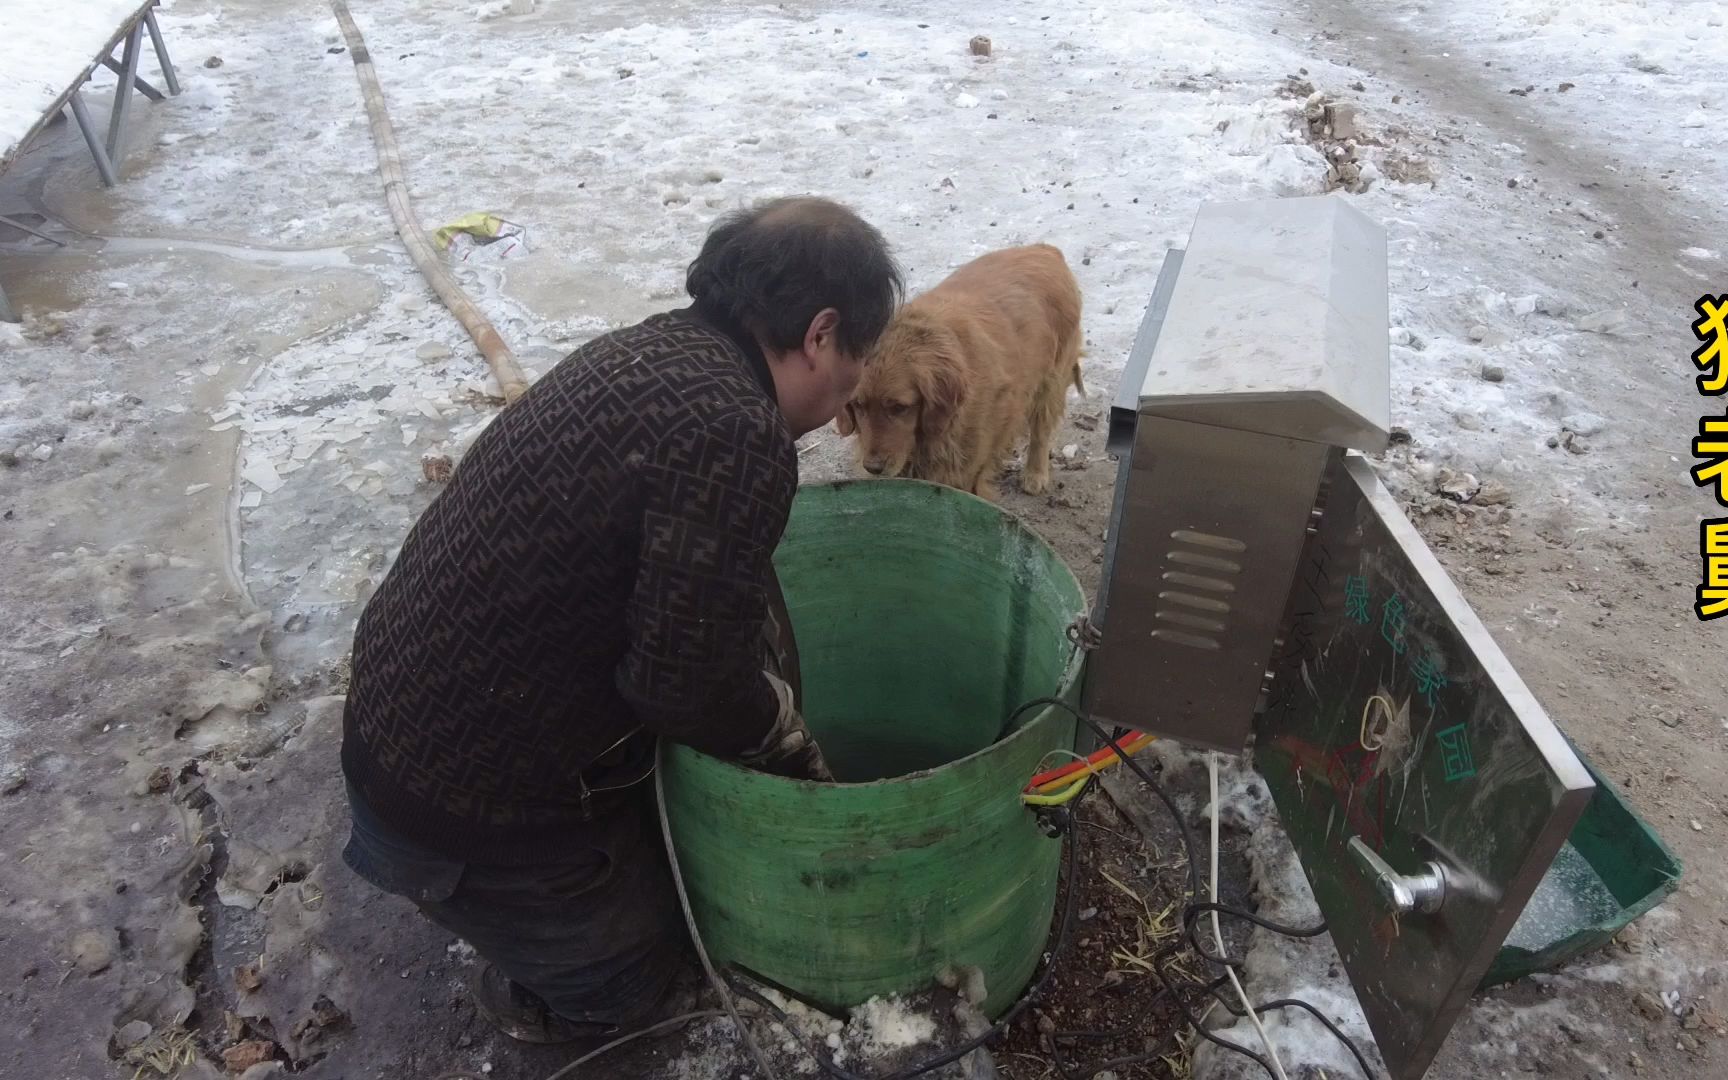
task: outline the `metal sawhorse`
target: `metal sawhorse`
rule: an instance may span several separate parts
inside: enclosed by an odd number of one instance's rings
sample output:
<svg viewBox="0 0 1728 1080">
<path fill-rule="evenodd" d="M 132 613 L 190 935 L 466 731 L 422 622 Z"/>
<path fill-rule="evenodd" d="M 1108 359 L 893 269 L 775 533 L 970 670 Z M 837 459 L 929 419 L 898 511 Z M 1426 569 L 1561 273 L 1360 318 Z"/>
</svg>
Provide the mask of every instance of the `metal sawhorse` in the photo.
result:
<svg viewBox="0 0 1728 1080">
<path fill-rule="evenodd" d="M 100 179 L 105 186 L 114 186 L 118 181 L 115 164 L 120 158 L 133 95 L 129 90 L 135 89 L 151 101 L 160 102 L 167 96 L 139 75 L 138 70 L 145 33 L 149 36 L 168 95 L 179 95 L 181 88 L 155 15 L 158 0 L 149 0 L 107 45 L 99 59 L 84 71 L 49 115 L 63 106 L 69 109 L 94 160 Z M 82 88 L 98 64 L 115 72 L 119 79 L 105 135 L 100 131 L 82 97 Z M 18 322 L 18 316 L 0 288 L 0 321 Z M 0 222 L 30 233 L 36 231 L 0 215 Z M 114 55 L 116 48 L 121 51 L 118 60 Z"/>
</svg>

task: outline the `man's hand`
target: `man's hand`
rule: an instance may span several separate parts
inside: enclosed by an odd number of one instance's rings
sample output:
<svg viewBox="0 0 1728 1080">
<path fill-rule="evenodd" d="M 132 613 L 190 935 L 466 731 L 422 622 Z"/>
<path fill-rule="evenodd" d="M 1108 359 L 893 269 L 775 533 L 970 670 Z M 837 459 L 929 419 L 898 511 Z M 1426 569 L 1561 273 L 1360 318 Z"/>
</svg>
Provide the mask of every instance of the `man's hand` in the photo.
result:
<svg viewBox="0 0 1728 1080">
<path fill-rule="evenodd" d="M 764 677 L 774 690 L 779 703 L 778 715 L 766 738 L 757 748 L 740 755 L 739 762 L 757 770 L 791 778 L 831 782 L 834 778 L 802 717 L 795 708 L 792 690 L 785 682 L 768 672 L 763 672 Z"/>
</svg>

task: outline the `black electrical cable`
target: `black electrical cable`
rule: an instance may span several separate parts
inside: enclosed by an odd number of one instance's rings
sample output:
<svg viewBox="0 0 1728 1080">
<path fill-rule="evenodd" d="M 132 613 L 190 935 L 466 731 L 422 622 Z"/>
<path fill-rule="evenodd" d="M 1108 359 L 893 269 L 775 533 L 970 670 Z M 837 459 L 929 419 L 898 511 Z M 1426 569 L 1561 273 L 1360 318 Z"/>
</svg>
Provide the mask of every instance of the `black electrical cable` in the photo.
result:
<svg viewBox="0 0 1728 1080">
<path fill-rule="evenodd" d="M 806 1049 L 825 1073 L 837 1080 L 911 1080 L 957 1061 L 1002 1035 L 1017 1017 L 1036 1000 L 1049 983 L 1072 934 L 1077 905 L 1079 850 L 1077 819 L 1070 808 L 1062 808 L 1058 819 L 1064 821 L 1067 840 L 1064 876 L 1065 884 L 1061 918 L 1058 924 L 1057 935 L 1044 969 L 1031 987 L 993 1024 L 982 1033 L 959 1045 L 923 1061 L 880 1076 L 867 1077 L 852 1073 L 838 1066 L 821 1047 L 806 1041 Z M 733 982 L 736 992 L 766 1008 L 790 1034 L 798 1035 L 785 1011 L 749 985 Z"/>
<path fill-rule="evenodd" d="M 1216 1035 L 1206 1028 L 1201 1017 L 1196 1017 L 1189 1005 L 1175 989 L 1176 985 L 1168 976 L 1164 969 L 1165 962 L 1182 948 L 1179 942 L 1165 947 L 1155 956 L 1152 963 L 1154 974 L 1164 986 L 1172 990 L 1172 997 L 1187 1024 L 1204 1040 L 1256 1063 L 1274 1080 L 1279 1080 L 1277 1071 L 1268 1059 L 1247 1047 Z"/>
<path fill-rule="evenodd" d="M 1094 1066 L 1083 1067 L 1078 1071 L 1070 1067 L 1063 1057 L 1059 1044 L 1053 1038 L 1048 1045 L 1052 1065 L 1061 1080 L 1091 1080 L 1100 1072 L 1113 1068 L 1125 1067 L 1123 1061 L 1133 1064 L 1155 1060 L 1168 1052 L 1181 1028 L 1177 1027 L 1168 1032 L 1152 1051 L 1126 1059 L 1116 1059 Z"/>
<path fill-rule="evenodd" d="M 1192 922 L 1202 914 L 1215 911 L 1221 914 L 1245 920 L 1282 936 L 1298 938 L 1309 938 L 1321 935 L 1328 931 L 1328 926 L 1324 921 L 1312 927 L 1291 927 L 1265 918 L 1253 912 L 1216 902 L 1196 901 L 1186 906 L 1185 919 Z"/>
<path fill-rule="evenodd" d="M 1372 1070 L 1364 1056 L 1349 1037 L 1314 1005 L 1301 999 L 1281 999 L 1254 1006 L 1254 1011 L 1259 1014 L 1286 1008 L 1299 1008 L 1305 1010 L 1327 1029 L 1331 1034 L 1349 1050 L 1367 1080 L 1375 1080 Z M 1234 1004 L 1217 989 L 1208 988 L 1215 998 L 1233 1015 L 1239 1018 L 1247 1015 L 1246 1011 L 1238 1005 Z"/>
<path fill-rule="evenodd" d="M 1184 934 L 1191 949 L 1204 960 L 1211 964 L 1240 970 L 1245 967 L 1245 961 L 1227 954 L 1214 954 L 1200 935 L 1196 922 L 1185 920 Z"/>
<path fill-rule="evenodd" d="M 1201 938 L 1198 923 L 1202 914 L 1215 912 L 1244 920 L 1281 935 L 1296 938 L 1311 938 L 1328 932 L 1325 921 L 1314 927 L 1303 928 L 1291 927 L 1261 917 L 1254 913 L 1215 902 L 1195 902 L 1186 906 L 1183 913 L 1184 933 L 1192 949 L 1209 963 L 1240 969 L 1245 965 L 1241 959 L 1227 955 L 1214 954 Z"/>
<path fill-rule="evenodd" d="M 1191 900 L 1184 906 L 1184 920 L 1189 944 L 1194 944 L 1191 936 L 1192 920 L 1200 912 L 1214 911 L 1246 919 L 1273 931 L 1295 937 L 1313 937 L 1325 932 L 1325 924 L 1312 928 L 1288 928 L 1245 911 L 1201 900 L 1201 876 L 1197 842 L 1184 816 L 1166 790 L 1140 763 L 1123 751 L 1118 738 L 1070 703 L 1053 696 L 1030 700 L 1016 710 L 1009 722 L 1033 708 L 1041 706 L 1057 707 L 1068 712 L 1113 750 L 1119 759 L 1147 785 L 1166 807 L 1178 829 L 1188 858 Z M 1181 949 L 1181 943 L 1165 947 L 1153 960 L 1153 971 L 1182 1013 L 1185 1021 L 1205 1040 L 1257 1063 L 1272 1077 L 1277 1075 L 1270 1061 L 1248 1048 L 1214 1035 L 1203 1027 L 1164 970 L 1164 962 Z M 1375 1080 L 1363 1056 L 1352 1040 L 1328 1021 L 1310 1004 L 1289 998 L 1279 1007 L 1303 1007 L 1318 1018 L 1347 1046 L 1370 1080 Z M 1223 966 L 1240 966 L 1240 961 L 1230 957 L 1221 957 L 1197 948 L 1204 959 Z"/>
</svg>

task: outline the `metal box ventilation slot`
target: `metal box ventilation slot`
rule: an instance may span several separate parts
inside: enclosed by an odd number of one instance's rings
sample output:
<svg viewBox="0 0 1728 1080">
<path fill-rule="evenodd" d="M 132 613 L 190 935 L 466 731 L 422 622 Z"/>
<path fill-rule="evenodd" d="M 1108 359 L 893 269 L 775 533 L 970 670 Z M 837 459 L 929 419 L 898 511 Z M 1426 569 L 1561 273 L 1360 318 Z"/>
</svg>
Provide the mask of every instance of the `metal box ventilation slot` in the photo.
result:
<svg viewBox="0 0 1728 1080">
<path fill-rule="evenodd" d="M 1327 463 L 1339 448 L 1379 449 L 1387 443 L 1389 399 L 1385 242 L 1379 227 L 1340 199 L 1318 198 L 1209 205 L 1200 210 L 1187 251 L 1170 251 L 1130 356 L 1111 416 L 1110 448 L 1122 458 L 1097 616 L 1104 640 L 1093 657 L 1085 704 L 1099 720 L 1144 727 L 1184 742 L 1234 753 L 1243 750 Z M 1148 700 L 1161 704 L 1155 715 L 1143 715 Z"/>
</svg>

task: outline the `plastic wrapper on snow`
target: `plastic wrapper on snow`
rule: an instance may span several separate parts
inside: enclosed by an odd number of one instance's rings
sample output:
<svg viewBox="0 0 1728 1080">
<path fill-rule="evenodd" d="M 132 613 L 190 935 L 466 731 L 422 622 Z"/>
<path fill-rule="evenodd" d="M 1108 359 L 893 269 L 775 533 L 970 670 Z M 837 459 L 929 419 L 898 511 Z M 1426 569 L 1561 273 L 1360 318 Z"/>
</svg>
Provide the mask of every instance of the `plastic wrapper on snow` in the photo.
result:
<svg viewBox="0 0 1728 1080">
<path fill-rule="evenodd" d="M 493 213 L 478 212 L 466 215 L 436 230 L 433 236 L 436 244 L 458 262 L 496 261 L 527 252 L 525 227 Z"/>
</svg>

